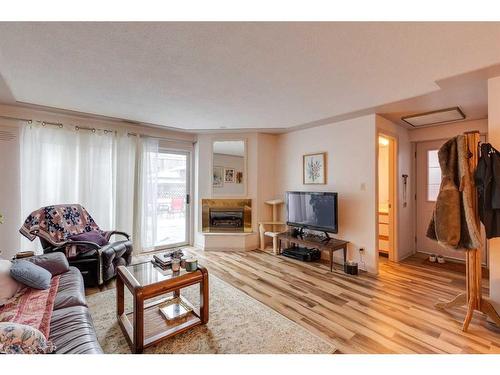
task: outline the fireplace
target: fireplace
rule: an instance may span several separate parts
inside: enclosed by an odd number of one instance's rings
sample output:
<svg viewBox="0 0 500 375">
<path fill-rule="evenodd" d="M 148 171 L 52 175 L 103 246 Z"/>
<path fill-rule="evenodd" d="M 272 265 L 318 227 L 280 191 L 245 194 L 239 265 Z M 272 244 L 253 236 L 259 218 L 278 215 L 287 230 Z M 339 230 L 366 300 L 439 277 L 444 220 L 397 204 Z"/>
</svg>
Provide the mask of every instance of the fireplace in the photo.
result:
<svg viewBox="0 0 500 375">
<path fill-rule="evenodd" d="M 215 229 L 235 229 L 243 231 L 244 225 L 244 213 L 243 209 L 236 209 L 214 208 L 209 208 L 209 224 L 210 228 Z"/>
<path fill-rule="evenodd" d="M 251 203 L 251 199 L 202 199 L 202 227 L 203 232 L 220 233 L 235 232 L 233 233 L 243 232 L 248 233 L 252 232 Z"/>
</svg>

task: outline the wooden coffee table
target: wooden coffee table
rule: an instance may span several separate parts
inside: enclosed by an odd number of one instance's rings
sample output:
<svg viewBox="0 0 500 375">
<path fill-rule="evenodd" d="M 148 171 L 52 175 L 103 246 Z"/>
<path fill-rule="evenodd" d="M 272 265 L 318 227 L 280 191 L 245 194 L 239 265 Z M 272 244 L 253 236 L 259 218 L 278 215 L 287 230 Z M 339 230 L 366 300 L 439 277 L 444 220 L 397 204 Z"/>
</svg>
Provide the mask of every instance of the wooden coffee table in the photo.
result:
<svg viewBox="0 0 500 375">
<path fill-rule="evenodd" d="M 183 269 L 179 272 L 175 273 L 170 270 L 163 270 L 155 266 L 150 261 L 125 267 L 120 265 L 117 270 L 117 281 L 116 285 L 117 293 L 117 319 L 133 353 L 142 353 L 144 349 L 172 336 L 183 332 L 195 326 L 207 323 L 209 318 L 209 282 L 207 269 L 199 265 L 196 272 L 188 272 Z M 170 298 L 179 298 L 181 289 L 195 284 L 200 284 L 200 308 L 198 313 L 194 310 L 184 317 L 176 320 L 167 320 L 159 310 Z M 133 297 L 133 312 L 124 312 L 124 285 L 126 285 Z M 173 296 L 167 296 L 147 303 L 146 301 L 173 292 Z"/>
</svg>

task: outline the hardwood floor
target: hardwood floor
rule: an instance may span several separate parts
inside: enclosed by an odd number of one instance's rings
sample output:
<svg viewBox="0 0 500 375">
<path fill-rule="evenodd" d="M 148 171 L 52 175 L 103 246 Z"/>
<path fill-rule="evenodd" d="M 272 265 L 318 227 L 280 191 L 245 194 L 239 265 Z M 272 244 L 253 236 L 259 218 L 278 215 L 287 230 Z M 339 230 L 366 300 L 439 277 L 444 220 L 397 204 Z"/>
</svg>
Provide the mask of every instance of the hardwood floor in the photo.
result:
<svg viewBox="0 0 500 375">
<path fill-rule="evenodd" d="M 468 333 L 461 332 L 461 325 L 466 311 L 462 308 L 447 312 L 436 310 L 433 305 L 439 299 L 450 299 L 465 289 L 465 278 L 463 274 L 425 266 L 417 255 L 401 263 L 381 262 L 379 276 L 371 276 L 365 273 L 358 276 L 349 276 L 338 270 L 330 273 L 327 264 L 309 264 L 259 251 L 245 252 L 204 252 L 193 250 L 209 269 L 209 271 L 294 321 L 336 345 L 340 353 L 500 353 L 500 330 L 488 323 L 484 317 L 478 314 L 474 317 Z"/>
<path fill-rule="evenodd" d="M 455 271 L 426 266 L 418 255 L 399 263 L 381 261 L 379 276 L 373 276 L 363 273 L 358 276 L 350 276 L 337 269 L 331 274 L 327 264 L 305 263 L 259 251 L 243 252 L 205 252 L 189 248 L 212 273 L 304 327 L 334 344 L 340 353 L 500 353 L 500 330 L 487 322 L 484 316 L 476 313 L 467 333 L 460 331 L 465 312 L 463 308 L 440 312 L 432 306 L 439 299 L 450 299 L 465 289 L 465 276 Z M 485 294 L 487 294 L 487 283 L 484 279 Z"/>
</svg>

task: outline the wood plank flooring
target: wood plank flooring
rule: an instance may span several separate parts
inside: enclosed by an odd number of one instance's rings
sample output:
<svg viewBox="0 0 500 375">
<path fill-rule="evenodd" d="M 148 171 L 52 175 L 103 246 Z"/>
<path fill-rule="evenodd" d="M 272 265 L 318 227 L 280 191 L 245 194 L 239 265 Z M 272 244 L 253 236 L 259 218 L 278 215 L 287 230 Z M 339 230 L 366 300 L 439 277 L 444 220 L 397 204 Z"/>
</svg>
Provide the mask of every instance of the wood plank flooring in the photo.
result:
<svg viewBox="0 0 500 375">
<path fill-rule="evenodd" d="M 245 252 L 207 252 L 191 250 L 212 273 L 309 330 L 331 342 L 343 353 L 500 353 L 500 330 L 487 322 L 484 316 L 476 314 L 467 333 L 461 332 L 461 326 L 466 310 L 462 308 L 447 312 L 435 309 L 433 305 L 439 299 L 450 299 L 465 289 L 464 274 L 423 265 L 421 257 L 415 256 L 401 263 L 381 261 L 379 275 L 373 276 L 364 273 L 358 276 L 349 276 L 338 270 L 330 273 L 327 264 L 305 263 L 259 251 Z M 485 293 L 488 293 L 485 280 Z"/>
<path fill-rule="evenodd" d="M 327 264 L 305 263 L 259 251 L 243 252 L 204 252 L 192 248 L 188 251 L 195 254 L 211 273 L 231 284 L 336 346 L 339 353 L 500 353 L 500 330 L 487 322 L 485 317 L 476 313 L 467 333 L 460 331 L 465 312 L 463 308 L 440 312 L 432 306 L 439 299 L 450 299 L 465 289 L 465 276 L 455 271 L 426 266 L 418 255 L 398 264 L 381 260 L 379 276 L 372 276 L 365 273 L 358 276 L 350 276 L 337 269 L 331 274 Z M 100 291 L 95 289 L 86 291 L 91 293 Z M 487 284 L 485 279 L 484 286 L 487 295 Z M 113 287 L 112 283 L 105 288 Z"/>
</svg>

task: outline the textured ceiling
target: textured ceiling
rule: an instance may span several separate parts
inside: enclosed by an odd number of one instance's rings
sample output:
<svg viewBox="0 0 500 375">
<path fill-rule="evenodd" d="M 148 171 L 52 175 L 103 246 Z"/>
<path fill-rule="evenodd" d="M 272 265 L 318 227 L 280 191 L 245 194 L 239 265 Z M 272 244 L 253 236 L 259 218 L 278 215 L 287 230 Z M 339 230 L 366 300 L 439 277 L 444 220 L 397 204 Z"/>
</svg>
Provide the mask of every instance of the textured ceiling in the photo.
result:
<svg viewBox="0 0 500 375">
<path fill-rule="evenodd" d="M 387 104 L 427 95 L 439 97 L 426 104 L 425 100 L 417 102 L 428 111 L 442 102 L 463 100 L 462 106 L 471 101 L 470 111 L 479 113 L 484 110 L 484 100 L 477 100 L 477 93 L 484 93 L 484 84 L 469 85 L 463 89 L 465 94 L 470 87 L 470 95 L 442 93 L 436 81 L 500 63 L 500 23 L 60 23 L 0 23 L 0 102 L 17 101 L 185 129 L 284 129 L 382 107 Z M 400 107 L 391 107 L 391 113 L 399 113 Z"/>
</svg>

